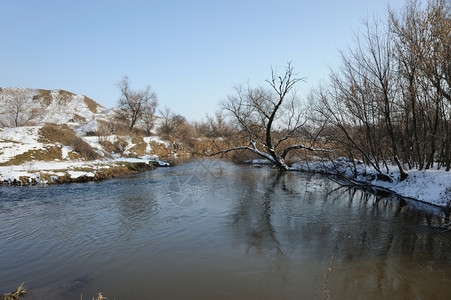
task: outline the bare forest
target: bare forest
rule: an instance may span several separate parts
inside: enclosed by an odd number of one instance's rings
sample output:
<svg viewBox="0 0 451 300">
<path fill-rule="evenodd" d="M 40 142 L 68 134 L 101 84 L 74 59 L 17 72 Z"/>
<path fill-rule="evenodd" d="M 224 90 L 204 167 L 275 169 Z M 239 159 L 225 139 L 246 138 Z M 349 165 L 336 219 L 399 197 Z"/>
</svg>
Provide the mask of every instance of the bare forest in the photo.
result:
<svg viewBox="0 0 451 300">
<path fill-rule="evenodd" d="M 431 0 L 427 3 L 411 0 L 400 11 L 388 10 L 385 18 L 365 19 L 349 49 L 341 51 L 341 63 L 337 68 L 331 69 L 329 79 L 309 92 L 307 96 L 297 92 L 304 81 L 301 76 L 289 61 L 281 73 L 271 67 L 268 79 L 261 86 L 239 85 L 222 103 L 217 113 L 201 121 L 192 121 L 168 108 L 158 109 L 158 95 L 148 86 L 141 90 L 133 90 L 126 76 L 116 85 L 120 93 L 117 107 L 103 116 L 99 105 L 87 98 L 83 98 L 95 115 L 95 122 L 76 114 L 70 120 L 80 133 L 84 128 L 82 123 L 90 122 L 96 125 L 84 133 L 88 136 L 99 136 L 99 141 L 105 149 L 122 154 L 129 148 L 123 137 L 131 136 L 137 144 L 144 137 L 157 135 L 168 141 L 167 147 L 159 147 L 157 155 L 186 154 L 205 156 L 221 155 L 240 161 L 256 158 L 264 159 L 283 171 L 290 170 L 292 163 L 301 160 L 333 161 L 343 157 L 357 176 L 357 165 L 365 165 L 378 172 L 378 178 L 391 181 L 390 167 L 394 166 L 398 169 L 401 181 L 407 178 L 409 169 L 421 170 L 435 168 L 451 169 L 451 19 L 449 0 Z M 70 93 L 63 91 L 52 92 L 41 90 L 31 98 L 22 89 L 3 89 L 0 98 L 2 102 L 0 126 L 13 127 L 38 124 L 50 119 L 45 107 L 50 94 L 59 99 L 58 104 L 64 104 L 61 97 Z M 136 155 L 145 153 L 141 148 Z M 120 136 L 110 141 L 112 135 Z"/>
<path fill-rule="evenodd" d="M 290 63 L 281 77 L 273 73 L 268 82 L 269 90 L 262 88 L 237 88 L 236 95 L 230 96 L 223 106 L 224 110 L 229 112 L 238 129 L 248 140 L 248 144 L 223 149 L 217 153 L 246 149 L 273 162 L 282 169 L 286 169 L 287 154 L 291 151 L 315 151 L 315 157 L 334 159 L 344 157 L 349 158 L 349 165 L 357 174 L 356 164 L 363 163 L 372 167 L 379 173 L 381 179 L 390 180 L 389 166 L 395 165 L 399 171 L 401 181 L 408 177 L 406 169 L 451 168 L 451 21 L 449 1 L 435 0 L 425 5 L 418 1 L 411 1 L 399 12 L 389 10 L 386 19 L 365 20 L 362 28 L 355 36 L 355 43 L 347 50 L 341 52 L 342 60 L 340 67 L 331 71 L 329 81 L 313 90 L 308 97 L 308 108 L 302 108 L 293 87 L 301 80 L 296 78 Z M 285 149 L 278 153 L 276 148 L 283 143 Z"/>
</svg>

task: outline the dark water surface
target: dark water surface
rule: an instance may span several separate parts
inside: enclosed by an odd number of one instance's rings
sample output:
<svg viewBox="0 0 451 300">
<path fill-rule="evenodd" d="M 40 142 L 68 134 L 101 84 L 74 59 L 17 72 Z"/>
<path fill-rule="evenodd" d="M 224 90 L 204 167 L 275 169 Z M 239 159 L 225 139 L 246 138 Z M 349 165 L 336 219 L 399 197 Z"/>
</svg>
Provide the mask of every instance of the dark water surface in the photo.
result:
<svg viewBox="0 0 451 300">
<path fill-rule="evenodd" d="M 447 221 L 439 209 L 424 205 L 420 206 L 391 197 L 381 198 L 361 191 L 342 189 L 326 178 L 299 173 L 280 174 L 269 168 L 256 169 L 213 160 L 192 162 L 171 168 L 158 170 L 124 178 L 94 183 L 27 187 L 0 187 L 0 293 L 12 291 L 24 281 L 31 294 L 24 299 L 91 299 L 97 291 L 111 299 L 322 299 L 329 297 L 333 299 L 451 299 L 451 232 L 443 232 L 438 226 Z"/>
</svg>

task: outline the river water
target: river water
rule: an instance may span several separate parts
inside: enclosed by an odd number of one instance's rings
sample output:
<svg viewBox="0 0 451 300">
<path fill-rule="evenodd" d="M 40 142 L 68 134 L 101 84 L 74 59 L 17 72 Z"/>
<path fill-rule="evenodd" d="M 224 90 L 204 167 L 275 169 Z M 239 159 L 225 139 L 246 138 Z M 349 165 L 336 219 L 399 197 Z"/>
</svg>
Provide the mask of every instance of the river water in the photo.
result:
<svg viewBox="0 0 451 300">
<path fill-rule="evenodd" d="M 268 167 L 252 168 L 215 160 L 197 160 L 171 168 L 164 168 L 123 178 L 92 183 L 26 187 L 0 187 L 0 293 L 12 291 L 23 282 L 30 293 L 25 299 L 91 299 L 98 292 L 111 299 L 329 299 L 451 299 L 451 232 L 439 228 L 447 220 L 439 208 L 402 201 L 392 196 L 376 196 L 362 191 L 342 188 L 328 178 L 295 172 L 282 174 Z"/>
</svg>

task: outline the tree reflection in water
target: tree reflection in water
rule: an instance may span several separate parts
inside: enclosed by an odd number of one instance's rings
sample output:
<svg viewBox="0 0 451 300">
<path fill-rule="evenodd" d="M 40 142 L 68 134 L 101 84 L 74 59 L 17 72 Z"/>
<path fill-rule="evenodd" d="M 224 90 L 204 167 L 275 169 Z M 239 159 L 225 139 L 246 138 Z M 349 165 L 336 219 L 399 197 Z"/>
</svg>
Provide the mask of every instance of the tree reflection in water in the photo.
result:
<svg viewBox="0 0 451 300">
<path fill-rule="evenodd" d="M 335 258 L 329 285 L 332 295 L 361 298 L 366 295 L 370 298 L 378 297 L 395 298 L 400 293 L 407 298 L 419 296 L 425 298 L 434 295 L 440 296 L 447 290 L 451 280 L 447 273 L 450 269 L 451 259 L 449 252 L 449 245 L 441 242 L 443 234 L 450 234 L 439 229 L 448 220 L 440 209 L 427 206 L 418 208 L 419 204 L 390 195 L 381 196 L 368 193 L 355 189 L 341 188 L 334 183 L 322 180 L 315 176 L 296 173 L 282 173 L 270 170 L 260 170 L 260 172 L 243 172 L 234 186 L 242 186 L 236 192 L 236 202 L 232 219 L 232 234 L 237 247 L 243 247 L 246 255 L 264 257 L 267 263 L 265 266 L 268 279 L 286 281 L 290 273 L 301 273 L 303 268 L 315 260 L 317 268 L 313 275 L 316 286 L 321 290 L 324 283 L 323 276 L 333 252 Z M 443 290 L 427 291 L 421 283 L 421 281 L 435 281 L 431 286 L 441 286 Z"/>
</svg>

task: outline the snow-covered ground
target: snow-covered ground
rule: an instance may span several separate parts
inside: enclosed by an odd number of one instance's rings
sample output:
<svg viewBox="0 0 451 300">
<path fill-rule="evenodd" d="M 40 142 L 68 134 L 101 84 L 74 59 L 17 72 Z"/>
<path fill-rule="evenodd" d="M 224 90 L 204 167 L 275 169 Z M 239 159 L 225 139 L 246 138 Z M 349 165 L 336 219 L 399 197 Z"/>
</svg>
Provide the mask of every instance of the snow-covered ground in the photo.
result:
<svg viewBox="0 0 451 300">
<path fill-rule="evenodd" d="M 150 161 L 154 161 L 161 166 L 168 166 L 168 163 L 159 160 L 158 156 L 145 156 L 138 158 L 125 158 L 107 159 L 91 161 L 66 161 L 44 162 L 31 162 L 20 165 L 4 166 L 0 166 L 0 182 L 9 182 L 18 181 L 22 177 L 26 177 L 31 180 L 33 179 L 38 183 L 48 183 L 41 180 L 41 174 L 50 174 L 54 176 L 63 176 L 68 175 L 73 179 L 78 178 L 83 176 L 88 177 L 94 177 L 96 172 L 96 171 L 112 167 L 113 166 L 119 166 L 125 163 L 149 163 Z M 80 171 L 80 169 L 83 170 L 83 169 L 88 171 Z"/>
<path fill-rule="evenodd" d="M 37 142 L 38 134 L 40 127 L 18 127 L 14 128 L 7 128 L 0 132 L 0 163 L 8 161 L 16 156 L 24 153 L 31 150 L 36 150 L 43 149 L 44 144 Z"/>
<path fill-rule="evenodd" d="M 390 182 L 377 179 L 376 171 L 362 164 L 357 165 L 358 175 L 354 180 L 364 183 L 390 190 L 401 196 L 412 198 L 420 201 L 442 207 L 446 207 L 451 205 L 451 172 L 447 172 L 443 169 L 439 170 L 432 169 L 426 170 L 407 170 L 408 178 L 403 181 L 399 181 L 400 176 L 398 171 L 395 167 L 391 167 L 389 171 L 390 176 L 394 182 Z M 333 174 L 335 171 L 335 166 L 343 174 L 350 178 L 354 177 L 353 176 L 351 169 L 344 159 L 334 163 L 328 162 L 303 162 L 295 163 L 292 167 L 293 170 L 308 171 L 316 171 Z"/>
</svg>

